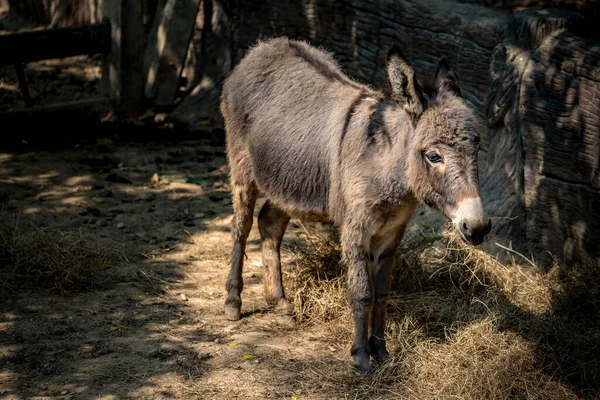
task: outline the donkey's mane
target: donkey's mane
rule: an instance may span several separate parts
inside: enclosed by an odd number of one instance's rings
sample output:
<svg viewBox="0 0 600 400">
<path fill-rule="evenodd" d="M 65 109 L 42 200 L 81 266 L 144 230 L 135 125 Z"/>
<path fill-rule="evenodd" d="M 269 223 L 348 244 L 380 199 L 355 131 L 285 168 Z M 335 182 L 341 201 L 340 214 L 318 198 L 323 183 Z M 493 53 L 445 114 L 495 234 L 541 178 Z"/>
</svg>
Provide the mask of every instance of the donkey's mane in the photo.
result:
<svg viewBox="0 0 600 400">
<path fill-rule="evenodd" d="M 424 74 L 424 76 L 417 77 L 417 81 L 423 92 L 427 98 L 432 99 L 437 98 L 438 94 L 438 88 L 436 84 L 434 74 Z"/>
</svg>

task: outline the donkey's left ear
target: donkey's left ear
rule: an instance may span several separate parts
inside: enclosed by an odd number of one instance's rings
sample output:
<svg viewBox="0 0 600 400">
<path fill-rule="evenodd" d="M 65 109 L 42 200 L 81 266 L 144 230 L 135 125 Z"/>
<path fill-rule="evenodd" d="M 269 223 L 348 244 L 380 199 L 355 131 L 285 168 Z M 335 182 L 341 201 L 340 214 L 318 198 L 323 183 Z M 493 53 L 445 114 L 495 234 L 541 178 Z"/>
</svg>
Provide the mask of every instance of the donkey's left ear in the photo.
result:
<svg viewBox="0 0 600 400">
<path fill-rule="evenodd" d="M 439 93 L 446 91 L 452 93 L 460 98 L 462 96 L 460 87 L 458 79 L 456 75 L 446 57 L 442 57 L 438 64 L 436 71 L 435 78 L 437 88 Z"/>
</svg>

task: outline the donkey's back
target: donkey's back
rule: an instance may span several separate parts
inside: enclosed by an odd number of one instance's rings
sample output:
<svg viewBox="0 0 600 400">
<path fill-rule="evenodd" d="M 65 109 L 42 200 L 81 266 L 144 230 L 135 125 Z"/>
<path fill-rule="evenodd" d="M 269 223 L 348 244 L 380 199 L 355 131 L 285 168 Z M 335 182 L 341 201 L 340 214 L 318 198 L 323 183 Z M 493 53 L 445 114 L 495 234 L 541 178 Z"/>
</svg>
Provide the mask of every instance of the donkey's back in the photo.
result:
<svg viewBox="0 0 600 400">
<path fill-rule="evenodd" d="M 323 218 L 328 214 L 332 176 L 338 154 L 336 150 L 352 103 L 360 94 L 371 90 L 347 78 L 330 55 L 303 42 L 282 38 L 262 42 L 250 50 L 224 84 L 221 109 L 225 119 L 228 150 L 233 185 L 247 185 L 254 181 L 270 200 L 293 214 Z"/>
</svg>

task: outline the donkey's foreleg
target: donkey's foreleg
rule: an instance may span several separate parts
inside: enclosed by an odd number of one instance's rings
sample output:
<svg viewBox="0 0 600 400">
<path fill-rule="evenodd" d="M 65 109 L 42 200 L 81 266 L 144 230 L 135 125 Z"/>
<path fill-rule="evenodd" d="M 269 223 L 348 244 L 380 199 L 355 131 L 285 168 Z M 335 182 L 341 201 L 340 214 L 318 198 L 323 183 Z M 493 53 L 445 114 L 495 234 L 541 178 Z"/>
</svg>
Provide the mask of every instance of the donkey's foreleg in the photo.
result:
<svg viewBox="0 0 600 400">
<path fill-rule="evenodd" d="M 354 341 L 351 350 L 351 354 L 354 360 L 354 365 L 360 372 L 367 372 L 371 369 L 370 358 L 370 349 L 368 341 L 369 337 L 369 326 L 371 311 L 373 303 L 373 285 L 369 274 L 368 257 L 362 246 L 362 232 L 358 231 L 353 231 L 347 228 L 342 230 L 342 238 L 343 260 L 348 268 L 348 296 L 351 309 L 353 313 L 354 321 Z"/>
<path fill-rule="evenodd" d="M 385 333 L 387 306 L 387 301 L 390 288 L 390 274 L 395 262 L 395 247 L 386 251 L 380 255 L 378 260 L 375 260 L 375 270 L 373 275 L 374 287 L 374 303 L 371 316 L 371 335 L 369 341 L 372 356 L 376 363 L 385 363 L 389 357 L 384 337 Z"/>
<path fill-rule="evenodd" d="M 388 295 L 390 290 L 391 282 L 390 276 L 396 262 L 396 254 L 398 246 L 402 239 L 405 229 L 405 225 L 399 227 L 394 233 L 390 234 L 393 238 L 392 242 L 387 244 L 372 264 L 372 273 L 374 285 L 374 303 L 371 318 L 371 335 L 369 339 L 369 343 L 372 357 L 376 363 L 383 363 L 387 361 L 389 357 L 384 337 L 386 324 Z"/>
<path fill-rule="evenodd" d="M 241 313 L 241 293 L 243 289 L 242 269 L 245 253 L 246 241 L 252 226 L 253 220 L 253 212 L 258 192 L 256 185 L 253 183 L 242 185 L 234 183 L 232 189 L 234 214 L 232 228 L 232 235 L 233 241 L 231 270 L 226 284 L 227 296 L 225 303 L 225 314 L 228 319 L 232 320 L 236 320 L 240 319 Z"/>
<path fill-rule="evenodd" d="M 258 217 L 258 225 L 261 237 L 263 267 L 265 272 L 264 283 L 265 298 L 268 304 L 272 305 L 276 310 L 288 315 L 292 312 L 290 304 L 285 297 L 282 281 L 280 254 L 280 248 L 282 239 L 291 216 L 286 213 L 267 201 L 262 208 Z"/>
</svg>

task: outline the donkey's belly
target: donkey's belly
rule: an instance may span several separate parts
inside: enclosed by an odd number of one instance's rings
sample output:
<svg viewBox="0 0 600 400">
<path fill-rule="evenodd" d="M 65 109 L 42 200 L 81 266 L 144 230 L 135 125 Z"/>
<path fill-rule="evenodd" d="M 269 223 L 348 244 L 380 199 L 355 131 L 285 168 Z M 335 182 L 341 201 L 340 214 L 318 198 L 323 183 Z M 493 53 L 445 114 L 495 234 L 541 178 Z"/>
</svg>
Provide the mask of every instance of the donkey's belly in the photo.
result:
<svg viewBox="0 0 600 400">
<path fill-rule="evenodd" d="M 278 144 L 276 149 L 266 146 L 261 146 L 259 151 L 251 151 L 254 177 L 256 182 L 260 189 L 271 201 L 291 214 L 302 219 L 319 220 L 327 219 L 329 199 L 329 169 L 326 163 L 318 158 L 318 152 L 297 146 L 285 147 Z"/>
</svg>

